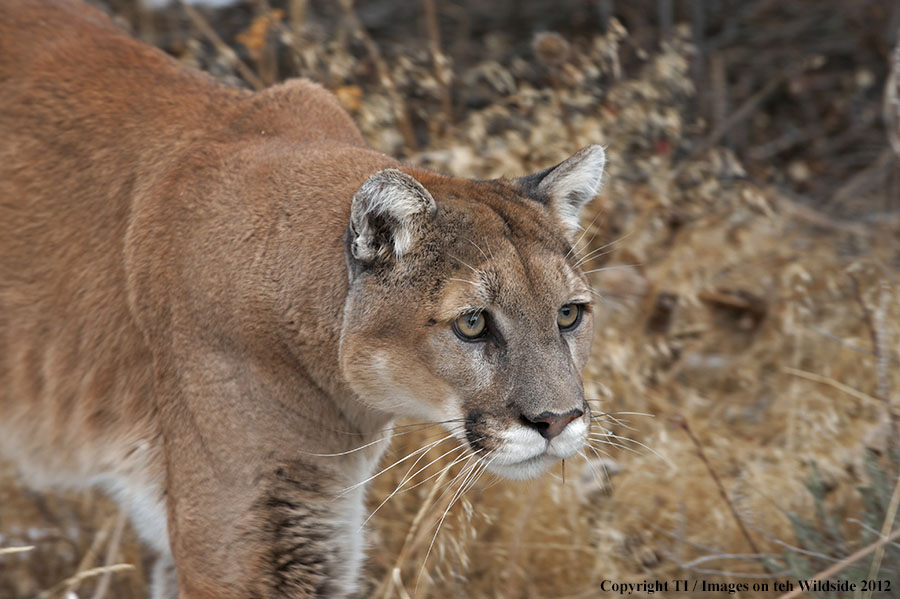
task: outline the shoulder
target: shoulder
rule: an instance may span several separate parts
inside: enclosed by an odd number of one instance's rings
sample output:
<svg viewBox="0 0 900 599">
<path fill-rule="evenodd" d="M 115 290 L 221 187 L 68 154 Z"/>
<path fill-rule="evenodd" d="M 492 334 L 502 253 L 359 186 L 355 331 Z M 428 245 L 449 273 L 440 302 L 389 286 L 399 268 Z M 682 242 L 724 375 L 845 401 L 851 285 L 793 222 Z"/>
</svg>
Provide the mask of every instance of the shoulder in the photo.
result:
<svg viewBox="0 0 900 599">
<path fill-rule="evenodd" d="M 288 135 L 298 141 L 328 139 L 356 146 L 366 146 L 362 136 L 349 114 L 343 108 L 334 94 L 319 84 L 305 78 L 294 78 L 251 95 L 249 113 L 257 124 L 279 129 L 278 133 Z"/>
</svg>

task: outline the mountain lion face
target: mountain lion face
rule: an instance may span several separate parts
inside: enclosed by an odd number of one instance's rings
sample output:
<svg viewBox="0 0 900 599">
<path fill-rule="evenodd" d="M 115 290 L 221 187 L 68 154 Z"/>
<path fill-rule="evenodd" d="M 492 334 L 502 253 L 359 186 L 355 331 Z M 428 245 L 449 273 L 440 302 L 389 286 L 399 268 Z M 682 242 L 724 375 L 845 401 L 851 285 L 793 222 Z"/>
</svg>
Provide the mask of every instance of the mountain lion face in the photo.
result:
<svg viewBox="0 0 900 599">
<path fill-rule="evenodd" d="M 581 374 L 589 354 L 592 331 L 592 292 L 571 246 L 578 210 L 597 192 L 605 159 L 601 148 L 593 145 L 551 170 L 517 181 L 466 182 L 422 173 L 416 178 L 395 169 L 377 172 L 356 192 L 346 241 L 350 283 L 341 341 L 341 365 L 356 394 L 372 408 L 439 422 L 475 452 L 491 471 L 516 480 L 535 476 L 580 450 L 589 430 L 590 410 L 584 399 Z"/>
</svg>

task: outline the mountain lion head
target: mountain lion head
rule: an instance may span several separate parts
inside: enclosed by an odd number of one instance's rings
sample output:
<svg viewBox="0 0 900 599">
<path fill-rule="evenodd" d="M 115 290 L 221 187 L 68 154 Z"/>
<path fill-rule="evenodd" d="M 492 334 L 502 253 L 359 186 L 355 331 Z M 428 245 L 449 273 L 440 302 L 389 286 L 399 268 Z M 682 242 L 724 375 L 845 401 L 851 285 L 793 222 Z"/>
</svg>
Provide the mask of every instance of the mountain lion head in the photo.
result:
<svg viewBox="0 0 900 599">
<path fill-rule="evenodd" d="M 597 194 L 606 160 L 601 146 L 588 146 L 554 168 L 517 180 L 471 181 L 443 177 L 422 171 L 389 169 L 374 173 L 353 197 L 345 244 L 350 286 L 345 308 L 340 347 L 341 368 L 354 391 L 367 406 L 395 415 L 415 417 L 440 423 L 476 453 L 490 471 L 515 479 L 531 478 L 580 450 L 588 434 L 591 414 L 583 393 L 582 370 L 588 358 L 592 336 L 592 292 L 573 248 L 581 208 Z"/>
</svg>

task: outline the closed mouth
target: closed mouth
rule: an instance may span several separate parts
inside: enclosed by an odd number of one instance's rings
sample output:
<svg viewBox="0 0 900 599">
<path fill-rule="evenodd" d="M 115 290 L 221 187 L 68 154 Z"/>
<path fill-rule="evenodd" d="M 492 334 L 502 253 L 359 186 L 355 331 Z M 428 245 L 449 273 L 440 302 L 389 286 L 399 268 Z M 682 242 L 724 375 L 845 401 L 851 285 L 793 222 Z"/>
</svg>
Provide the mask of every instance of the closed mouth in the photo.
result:
<svg viewBox="0 0 900 599">
<path fill-rule="evenodd" d="M 549 440 L 542 438 L 537 431 L 524 427 L 514 427 L 499 434 L 478 434 L 478 429 L 467 422 L 464 433 L 458 435 L 459 440 L 467 445 L 485 465 L 486 469 L 505 478 L 522 480 L 536 477 L 544 473 L 560 460 L 574 456 L 584 443 L 587 431 L 584 424 L 573 424 L 573 428 L 567 433 Z"/>
</svg>

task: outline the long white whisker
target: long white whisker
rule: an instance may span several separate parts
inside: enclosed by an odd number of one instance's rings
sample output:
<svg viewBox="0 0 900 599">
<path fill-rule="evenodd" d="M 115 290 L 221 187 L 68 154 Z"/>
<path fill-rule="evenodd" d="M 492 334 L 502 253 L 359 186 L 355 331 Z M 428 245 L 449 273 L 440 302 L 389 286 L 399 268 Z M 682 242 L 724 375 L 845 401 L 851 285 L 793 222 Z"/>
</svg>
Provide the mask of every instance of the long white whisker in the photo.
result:
<svg viewBox="0 0 900 599">
<path fill-rule="evenodd" d="M 457 445 L 452 448 L 427 464 L 410 476 L 410 472 L 411 472 L 427 453 L 423 453 L 409 468 L 406 473 L 401 479 L 395 492 L 406 482 L 414 477 L 431 465 L 438 461 L 445 456 L 453 452 L 457 451 L 463 446 Z M 456 432 L 459 432 L 454 430 L 454 437 Z M 446 436 L 443 440 L 447 440 Z"/>
<path fill-rule="evenodd" d="M 594 480 L 599 480 L 602 484 L 606 484 L 609 480 L 607 475 L 604 482 L 604 475 L 599 472 L 594 466 L 592 462 L 588 457 L 583 451 L 579 450 L 577 453 L 582 457 L 584 461 L 591 473 Z M 602 459 L 598 455 L 598 460 L 600 460 L 602 466 Z M 592 451 L 595 448 L 591 447 Z M 605 465 L 603 468 L 605 472 Z"/>
<path fill-rule="evenodd" d="M 633 412 L 603 412 L 596 414 L 592 414 L 591 419 L 595 418 L 599 419 L 604 418 L 626 429 L 633 431 L 639 431 L 636 428 L 629 426 L 630 420 L 622 419 L 618 418 L 619 415 L 635 415 L 639 416 L 656 417 L 652 414 Z"/>
<path fill-rule="evenodd" d="M 452 497 L 445 514 L 446 515 L 455 503 L 477 480 L 477 477 L 481 475 L 476 473 L 485 469 L 490 462 L 486 461 L 487 453 L 486 456 L 477 460 L 469 471 L 453 498 Z M 441 528 L 439 524 L 438 529 Z"/>
<path fill-rule="evenodd" d="M 439 425 L 454 423 L 461 423 L 466 420 L 463 418 L 453 418 L 455 419 L 450 419 L 438 421 L 430 421 L 412 422 L 407 424 L 395 425 L 386 429 L 383 429 L 383 432 L 390 431 L 395 431 L 399 429 L 420 428 L 426 428 Z"/>
<path fill-rule="evenodd" d="M 633 439 L 623 436 L 618 435 L 608 432 L 604 436 L 619 440 L 623 442 L 633 443 L 634 444 L 644 448 L 652 452 L 654 450 L 642 443 Z"/>
<path fill-rule="evenodd" d="M 416 586 L 417 589 L 420 577 L 423 572 L 437 537 L 444 521 L 450 510 L 461 495 L 469 488 L 467 484 L 470 479 L 477 481 L 477 476 L 473 477 L 473 473 L 481 466 L 482 471 L 488 467 L 493 460 L 487 461 L 482 460 L 477 462 L 469 470 L 456 492 L 451 498 L 438 523 L 430 544 L 423 560 Z M 459 479 L 458 475 L 454 480 Z M 486 459 L 490 453 L 485 456 Z"/>
<path fill-rule="evenodd" d="M 576 240 L 572 243 L 569 250 L 563 259 L 568 259 L 573 253 L 576 257 L 584 249 L 590 245 L 590 239 L 585 245 L 580 248 L 577 247 L 581 241 L 586 234 L 593 222 L 586 228 L 582 229 L 580 234 Z M 597 218 L 595 215 L 595 219 Z"/>
<path fill-rule="evenodd" d="M 579 257 L 577 261 L 573 264 L 573 268 L 577 269 L 582 267 L 582 265 L 593 260 L 601 257 L 613 252 L 617 248 L 613 248 L 598 254 L 600 252 L 600 248 L 597 248 L 584 255 L 583 257 Z"/>
<path fill-rule="evenodd" d="M 582 262 L 586 259 L 593 253 L 602 250 L 622 241 L 630 236 L 634 232 L 630 232 L 604 245 L 597 248 L 590 253 L 584 257 L 580 259 L 576 266 Z"/>
<path fill-rule="evenodd" d="M 486 260 L 488 260 L 488 257 L 486 253 L 472 240 L 467 238 L 467 241 L 473 245 L 482 255 L 485 259 Z"/>
<path fill-rule="evenodd" d="M 637 262 L 637 264 L 617 265 L 610 266 L 584 271 L 585 275 L 603 271 L 620 270 L 629 268 L 633 268 L 638 267 L 643 265 Z"/>
<path fill-rule="evenodd" d="M 403 432 L 399 433 L 395 431 L 403 429 L 409 430 L 412 429 L 418 430 L 425 429 L 436 426 L 455 422 L 464 423 L 464 418 L 456 418 L 440 421 L 424 422 L 416 422 L 400 425 L 394 425 L 380 430 L 370 431 L 365 433 L 361 432 L 354 432 L 331 429 L 333 432 L 350 436 L 364 436 L 368 434 L 386 433 L 391 432 L 393 436 L 397 436 L 407 433 Z"/>
<path fill-rule="evenodd" d="M 590 440 L 626 451 L 633 453 L 637 455 L 643 456 L 644 454 L 639 451 L 635 449 L 615 442 L 607 439 L 605 438 L 590 437 Z"/>
<path fill-rule="evenodd" d="M 585 244 L 581 249 L 576 251 L 575 249 L 589 229 L 596 223 L 597 219 L 601 216 L 602 212 L 598 210 L 596 215 L 587 228 L 583 229 L 581 233 L 571 246 L 569 251 L 564 258 L 567 259 L 574 251 L 576 255 L 581 251 L 590 245 L 590 244 L 596 236 L 597 232 L 596 230 L 594 234 Z"/>
<path fill-rule="evenodd" d="M 480 276 L 482 274 L 481 271 L 470 265 L 464 261 L 451 254 L 446 254 L 449 256 L 455 260 L 456 260 L 474 272 L 475 274 Z"/>
<path fill-rule="evenodd" d="M 602 471 L 600 479 L 602 484 L 607 487 L 611 486 L 611 477 L 606 465 L 606 461 L 604 460 L 604 456 L 608 458 L 610 457 L 606 452 L 590 445 L 586 446 L 591 450 L 596 457 L 600 465 Z M 592 465 L 590 461 L 586 459 L 586 462 L 594 474 L 597 470 Z"/>
<path fill-rule="evenodd" d="M 440 474 L 445 469 L 443 468 L 435 473 L 430 475 L 426 478 L 409 487 L 402 489 L 402 492 L 407 492 L 434 478 Z M 451 467 L 471 457 L 469 454 L 465 454 L 453 460 L 446 468 Z M 424 468 L 412 476 L 413 478 L 421 472 Z M 467 448 L 463 445 L 460 445 L 459 448 Z M 429 466 L 435 462 L 435 459 Z"/>
<path fill-rule="evenodd" d="M 592 251 L 584 256 L 574 265 L 578 267 L 587 262 L 593 261 L 609 254 L 613 253 L 617 248 L 599 248 Z"/>
<path fill-rule="evenodd" d="M 484 488 L 485 491 L 491 488 L 497 484 L 505 480 L 501 477 L 495 474 L 487 471 L 485 471 L 483 475 L 486 474 L 491 476 L 491 478 Z"/>
<path fill-rule="evenodd" d="M 495 258 L 489 244 L 489 240 L 485 239 L 485 243 L 486 245 L 487 251 L 490 256 L 491 261 L 495 261 Z"/>
<path fill-rule="evenodd" d="M 455 433 L 451 433 L 436 441 L 430 443 L 408 454 L 404 457 L 364 480 L 353 485 L 345 489 L 338 494 L 336 498 L 340 498 L 369 482 L 399 464 L 421 453 L 426 452 L 433 447 L 446 440 L 454 437 Z"/>
<path fill-rule="evenodd" d="M 608 414 L 621 415 L 629 415 L 644 416 L 652 418 L 656 418 L 656 415 L 648 413 L 635 412 L 625 411 L 619 411 L 613 412 Z"/>
<path fill-rule="evenodd" d="M 444 453 L 440 456 L 419 469 L 414 474 L 410 475 L 410 473 L 426 454 L 426 453 L 421 454 L 419 458 L 411 465 L 407 472 L 395 488 L 369 515 L 363 522 L 359 529 L 361 530 L 375 514 L 379 510 L 394 496 L 398 493 L 406 482 L 413 479 L 419 474 L 430 466 L 446 456 L 461 449 L 465 449 L 465 445 L 459 445 Z M 414 486 L 417 486 L 425 481 L 422 481 Z M 449 467 L 456 463 L 454 460 Z"/>
<path fill-rule="evenodd" d="M 468 283 L 472 285 L 477 287 L 477 283 L 467 279 L 453 278 L 449 278 L 446 280 Z"/>
<path fill-rule="evenodd" d="M 469 474 L 477 465 L 481 463 L 478 454 L 482 450 L 478 449 L 454 461 L 449 467 L 461 462 L 465 462 L 459 472 L 448 482 L 440 489 L 441 493 L 436 500 L 436 504 L 451 491 L 453 484 L 460 480 Z"/>
<path fill-rule="evenodd" d="M 356 448 L 342 452 L 334 453 L 312 453 L 299 450 L 299 452 L 309 456 L 322 457 L 334 457 L 346 455 L 360 451 L 378 443 L 389 441 L 392 437 L 383 437 Z"/>
<path fill-rule="evenodd" d="M 479 449 L 466 456 L 465 463 L 455 477 L 445 484 L 441 494 L 437 498 L 436 503 L 440 502 L 452 488 L 454 484 L 462 478 L 466 477 L 471 471 L 475 467 L 480 463 L 478 453 Z"/>
<path fill-rule="evenodd" d="M 316 457 L 337 457 L 351 454 L 365 449 L 379 443 L 392 440 L 393 438 L 417 432 L 434 425 L 429 423 L 416 429 L 393 433 L 392 435 L 379 438 L 363 445 L 346 451 L 334 453 L 315 453 L 298 450 L 303 454 Z M 390 431 L 393 429 L 386 429 L 380 432 Z M 460 430 L 461 426 L 455 429 Z M 414 425 L 404 425 L 407 426 L 416 426 Z M 449 431 L 453 429 L 445 429 Z"/>
<path fill-rule="evenodd" d="M 603 302 L 607 302 L 607 298 L 602 295 L 594 289 L 590 287 L 590 292 Z"/>
<path fill-rule="evenodd" d="M 604 456 L 605 457 L 611 459 L 613 458 L 609 453 L 602 449 L 597 447 L 590 443 L 589 443 L 584 446 L 592 450 L 597 457 L 597 458 L 602 460 Z"/>
<path fill-rule="evenodd" d="M 667 463 L 670 467 L 674 466 L 671 461 L 664 457 L 652 448 L 636 440 L 621 436 L 609 433 L 604 436 L 635 444 L 636 445 L 647 450 L 661 460 Z M 617 444 L 615 445 L 621 447 L 624 449 L 631 449 Z"/>
<path fill-rule="evenodd" d="M 620 419 L 613 416 L 607 413 L 602 413 L 597 416 L 597 420 L 600 420 L 602 418 L 608 420 L 614 424 L 622 427 L 628 430 L 636 432 L 639 430 L 627 424 L 629 421 Z"/>
</svg>

